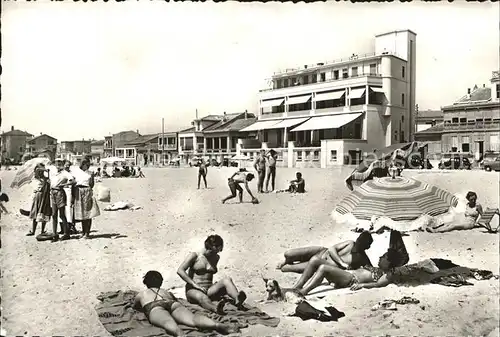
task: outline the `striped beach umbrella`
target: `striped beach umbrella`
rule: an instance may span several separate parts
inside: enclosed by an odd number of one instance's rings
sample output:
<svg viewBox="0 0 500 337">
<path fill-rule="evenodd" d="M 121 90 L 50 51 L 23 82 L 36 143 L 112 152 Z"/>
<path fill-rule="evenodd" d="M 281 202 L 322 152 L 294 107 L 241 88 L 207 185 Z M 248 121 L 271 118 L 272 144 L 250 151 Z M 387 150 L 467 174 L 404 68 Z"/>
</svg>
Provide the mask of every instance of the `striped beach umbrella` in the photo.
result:
<svg viewBox="0 0 500 337">
<path fill-rule="evenodd" d="M 19 188 L 31 182 L 34 176 L 34 171 L 36 166 L 40 164 L 47 165 L 51 162 L 48 158 L 34 158 L 25 162 L 21 168 L 17 172 L 10 186 L 12 188 Z"/>
<path fill-rule="evenodd" d="M 352 213 L 357 219 L 364 220 L 370 220 L 372 216 L 385 216 L 390 218 L 395 221 L 413 220 L 424 214 L 434 216 L 446 213 L 451 206 L 456 206 L 459 200 L 450 193 L 442 189 L 418 180 L 404 177 L 385 177 L 383 178 L 376 178 L 363 183 L 359 188 L 352 192 L 346 197 L 336 206 L 335 211 L 342 215 Z"/>
</svg>

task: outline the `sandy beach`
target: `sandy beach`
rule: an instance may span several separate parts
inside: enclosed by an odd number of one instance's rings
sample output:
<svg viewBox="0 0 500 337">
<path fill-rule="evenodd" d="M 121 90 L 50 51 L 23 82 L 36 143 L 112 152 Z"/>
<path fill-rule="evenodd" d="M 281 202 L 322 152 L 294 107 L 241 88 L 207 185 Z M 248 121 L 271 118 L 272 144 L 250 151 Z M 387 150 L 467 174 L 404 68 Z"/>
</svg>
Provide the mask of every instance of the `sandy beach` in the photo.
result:
<svg viewBox="0 0 500 337">
<path fill-rule="evenodd" d="M 112 201 L 127 201 L 143 208 L 135 211 L 104 212 L 94 220 L 92 240 L 70 240 L 56 243 L 37 242 L 34 237 L 25 237 L 30 227 L 29 219 L 18 214 L 18 210 L 29 202 L 29 189 L 11 190 L 7 189 L 16 171 L 1 171 L 3 186 L 11 201 L 5 205 L 12 214 L 2 215 L 1 225 L 2 235 L 1 263 L 2 269 L 2 327 L 8 335 L 45 336 L 59 335 L 104 336 L 109 335 L 100 323 L 94 309 L 99 293 L 113 290 L 142 289 L 142 276 L 151 268 L 160 271 L 165 279 L 164 287 L 182 287 L 183 283 L 176 274 L 177 267 L 190 251 L 199 249 L 207 235 L 217 233 L 225 239 L 218 277 L 231 276 L 237 285 L 248 292 L 250 302 L 270 314 L 282 318 L 277 329 L 254 325 L 242 331 L 243 336 L 276 336 L 379 335 L 474 336 L 487 335 L 498 336 L 499 306 L 499 280 L 473 281 L 474 286 L 456 288 L 428 285 L 410 288 L 392 286 L 355 292 L 344 290 L 330 290 L 311 296 L 313 305 L 332 305 L 347 315 L 334 323 L 304 322 L 298 318 L 284 317 L 285 304 L 256 304 L 266 296 L 261 275 L 277 279 L 283 286 L 291 286 L 298 275 L 278 272 L 275 268 L 286 249 L 311 245 L 330 246 L 342 240 L 355 239 L 357 234 L 332 222 L 330 214 L 337 202 L 349 193 L 342 181 L 353 169 L 303 169 L 308 191 L 305 195 L 273 194 L 259 195 L 260 204 L 253 206 L 245 193 L 245 204 L 238 204 L 235 199 L 222 206 L 221 199 L 228 195 L 227 179 L 235 170 L 226 168 L 209 168 L 207 189 L 196 190 L 196 168 L 145 169 L 146 179 L 107 179 L 102 183 L 111 189 Z M 447 258 L 458 264 L 499 272 L 499 236 L 477 230 L 440 234 L 414 233 L 405 238 L 410 254 L 410 263 L 433 257 Z M 422 170 L 402 173 L 446 189 L 453 193 L 476 191 L 483 207 L 499 207 L 499 173 L 476 171 L 439 172 Z M 409 295 L 420 300 L 420 304 L 399 306 L 397 311 L 371 311 L 372 306 L 383 299 L 395 299 Z M 282 189 L 293 178 L 296 169 L 278 169 L 277 186 Z M 378 261 L 377 254 L 386 248 L 386 236 L 375 236 L 374 250 L 369 253 L 373 262 Z M 256 181 L 250 185 L 256 192 Z"/>
</svg>

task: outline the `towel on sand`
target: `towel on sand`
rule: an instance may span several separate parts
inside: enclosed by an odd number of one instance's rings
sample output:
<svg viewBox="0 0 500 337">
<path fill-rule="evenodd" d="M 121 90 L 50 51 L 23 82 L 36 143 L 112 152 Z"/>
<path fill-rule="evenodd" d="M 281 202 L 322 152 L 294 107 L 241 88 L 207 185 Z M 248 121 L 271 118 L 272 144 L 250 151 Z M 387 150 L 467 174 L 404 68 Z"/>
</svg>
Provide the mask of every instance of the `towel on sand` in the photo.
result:
<svg viewBox="0 0 500 337">
<path fill-rule="evenodd" d="M 447 286 L 459 287 L 465 285 L 474 285 L 466 280 L 468 279 L 485 280 L 495 277 L 491 271 L 477 269 L 460 266 L 455 264 L 449 260 L 436 258 L 421 261 L 421 262 L 400 267 L 394 269 L 389 278 L 393 283 L 401 285 L 413 286 L 431 283 Z"/>
<path fill-rule="evenodd" d="M 165 330 L 151 325 L 143 313 L 133 309 L 134 299 L 138 292 L 129 290 L 124 292 L 122 291 L 109 292 L 100 294 L 97 298 L 101 301 L 95 308 L 100 321 L 108 332 L 114 336 L 169 337 Z M 226 315 L 222 316 L 208 311 L 183 299 L 178 299 L 179 302 L 186 307 L 193 313 L 199 313 L 209 317 L 219 322 L 228 323 L 239 323 L 244 326 L 261 324 L 266 326 L 275 327 L 279 325 L 279 318 L 271 317 L 257 308 L 251 308 L 247 311 L 238 311 L 235 307 L 230 304 L 226 304 L 225 309 Z M 180 325 L 189 337 L 197 337 L 218 336 L 218 334 L 213 332 L 204 332 L 188 327 Z"/>
<path fill-rule="evenodd" d="M 137 210 L 143 208 L 139 206 L 135 206 L 134 204 L 126 202 L 119 201 L 105 207 L 104 209 L 105 211 L 109 211 L 126 210 L 126 209 L 133 210 Z"/>
</svg>

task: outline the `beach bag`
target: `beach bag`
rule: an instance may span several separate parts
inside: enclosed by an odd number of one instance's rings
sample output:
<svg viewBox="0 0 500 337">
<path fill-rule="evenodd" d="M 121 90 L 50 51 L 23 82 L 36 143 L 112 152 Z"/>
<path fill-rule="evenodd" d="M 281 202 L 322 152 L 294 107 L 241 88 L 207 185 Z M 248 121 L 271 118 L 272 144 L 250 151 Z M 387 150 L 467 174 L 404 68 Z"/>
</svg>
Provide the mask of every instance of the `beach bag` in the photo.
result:
<svg viewBox="0 0 500 337">
<path fill-rule="evenodd" d="M 98 184 L 96 187 L 96 199 L 101 202 L 110 202 L 111 200 L 110 193 L 110 189 L 106 187 L 101 184 Z"/>
<path fill-rule="evenodd" d="M 307 301 L 303 301 L 297 305 L 294 316 L 298 317 L 305 321 L 312 319 L 324 322 L 336 321 L 340 318 L 346 315 L 342 312 L 338 311 L 335 307 L 324 307 L 328 312 L 328 314 L 323 311 L 316 308 L 311 305 Z"/>
</svg>

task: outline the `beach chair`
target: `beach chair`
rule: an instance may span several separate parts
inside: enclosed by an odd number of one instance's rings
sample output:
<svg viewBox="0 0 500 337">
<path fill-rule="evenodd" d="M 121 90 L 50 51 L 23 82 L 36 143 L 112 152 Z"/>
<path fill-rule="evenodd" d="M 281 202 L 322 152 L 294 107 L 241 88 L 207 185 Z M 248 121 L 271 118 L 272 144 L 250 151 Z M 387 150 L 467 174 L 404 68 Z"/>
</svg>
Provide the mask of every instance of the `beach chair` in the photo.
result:
<svg viewBox="0 0 500 337">
<path fill-rule="evenodd" d="M 483 213 L 483 214 L 479 220 L 478 224 L 479 226 L 484 228 L 490 233 L 497 233 L 500 228 L 500 224 L 495 228 L 491 228 L 491 222 L 493 218 L 496 214 L 500 216 L 500 210 L 497 208 L 486 208 L 486 209 Z"/>
</svg>

